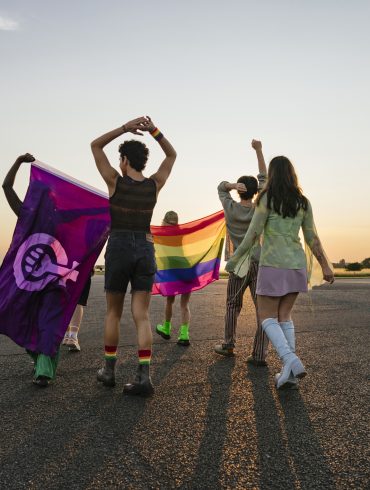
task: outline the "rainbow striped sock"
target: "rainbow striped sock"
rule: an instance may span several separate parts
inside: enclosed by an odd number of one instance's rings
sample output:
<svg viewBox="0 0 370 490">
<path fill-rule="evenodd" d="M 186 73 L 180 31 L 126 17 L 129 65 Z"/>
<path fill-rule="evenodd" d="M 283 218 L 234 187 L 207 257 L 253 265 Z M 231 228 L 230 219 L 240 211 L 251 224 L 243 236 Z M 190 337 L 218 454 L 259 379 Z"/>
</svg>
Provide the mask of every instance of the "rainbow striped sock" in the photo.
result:
<svg viewBox="0 0 370 490">
<path fill-rule="evenodd" d="M 113 346 L 107 346 L 106 344 L 105 349 L 105 359 L 117 359 L 117 351 L 118 347 L 117 345 Z"/>
<path fill-rule="evenodd" d="M 152 351 L 148 349 L 149 350 L 138 350 L 139 362 L 139 364 L 150 364 L 151 359 L 151 355 Z"/>
</svg>

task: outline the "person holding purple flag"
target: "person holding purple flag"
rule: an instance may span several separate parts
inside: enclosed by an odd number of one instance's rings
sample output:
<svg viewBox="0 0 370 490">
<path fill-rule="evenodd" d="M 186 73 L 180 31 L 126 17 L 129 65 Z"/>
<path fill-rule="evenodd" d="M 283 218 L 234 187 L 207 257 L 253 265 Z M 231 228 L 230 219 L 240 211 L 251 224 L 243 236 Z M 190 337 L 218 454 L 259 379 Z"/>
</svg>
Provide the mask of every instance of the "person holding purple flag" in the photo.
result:
<svg viewBox="0 0 370 490">
<path fill-rule="evenodd" d="M 111 229 L 105 257 L 105 286 L 107 305 L 104 334 L 105 348 L 105 364 L 97 373 L 97 379 L 106 386 L 115 386 L 115 369 L 117 358 L 117 349 L 119 341 L 119 328 L 127 286 L 131 283 L 131 312 L 137 329 L 139 366 L 134 382 L 124 385 L 124 394 L 150 396 L 154 391 L 150 376 L 150 365 L 152 350 L 152 335 L 148 311 L 156 268 L 153 239 L 150 228 L 151 219 L 159 192 L 166 182 L 170 174 L 176 158 L 176 152 L 170 143 L 148 117 L 139 117 L 95 139 L 90 145 L 98 169 L 108 187 L 111 219 Z M 119 146 L 120 160 L 120 173 L 112 167 L 103 149 L 110 142 L 126 133 L 142 135 L 141 131 L 149 132 L 157 141 L 165 154 L 165 158 L 156 173 L 147 179 L 143 174 L 148 159 L 149 151 L 145 144 L 136 140 L 126 141 Z"/>
<path fill-rule="evenodd" d="M 60 345 L 86 282 L 107 238 L 110 221 L 108 203 L 104 194 L 35 160 L 31 154 L 19 156 L 5 178 L 3 187 L 7 200 L 18 218 L 11 245 L 0 267 L 0 334 L 6 335 L 19 345 L 25 348 L 34 360 L 34 373 L 33 382 L 40 387 L 46 387 L 55 377 Z M 31 162 L 30 182 L 24 201 L 20 200 L 13 188 L 16 175 L 23 162 Z"/>
<path fill-rule="evenodd" d="M 34 374 L 33 383 L 41 387 L 44 387 L 48 386 L 50 380 L 55 378 L 56 371 L 59 358 L 59 349 L 56 355 L 52 357 L 44 354 L 31 351 L 27 348 L 27 352 L 31 357 L 34 363 L 34 367 L 33 374 Z M 18 217 L 19 217 L 23 203 L 13 188 L 15 179 L 21 164 L 25 162 L 28 163 L 33 162 L 36 160 L 31 154 L 27 153 L 23 155 L 20 155 L 10 169 L 5 178 L 2 186 L 7 200 L 11 208 Z"/>
</svg>

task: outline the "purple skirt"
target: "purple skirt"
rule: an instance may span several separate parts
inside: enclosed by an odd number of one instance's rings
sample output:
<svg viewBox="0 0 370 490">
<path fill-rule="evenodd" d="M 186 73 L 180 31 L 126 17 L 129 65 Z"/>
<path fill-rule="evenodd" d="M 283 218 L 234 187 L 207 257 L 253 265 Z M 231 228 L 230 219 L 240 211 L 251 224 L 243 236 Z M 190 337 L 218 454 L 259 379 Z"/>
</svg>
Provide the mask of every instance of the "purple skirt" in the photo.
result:
<svg viewBox="0 0 370 490">
<path fill-rule="evenodd" d="M 307 273 L 306 268 L 298 269 L 292 269 L 278 268 L 266 266 L 260 266 L 258 272 L 256 294 L 258 295 L 278 297 L 283 296 L 289 293 L 300 292 L 308 292 L 307 279 Z"/>
</svg>

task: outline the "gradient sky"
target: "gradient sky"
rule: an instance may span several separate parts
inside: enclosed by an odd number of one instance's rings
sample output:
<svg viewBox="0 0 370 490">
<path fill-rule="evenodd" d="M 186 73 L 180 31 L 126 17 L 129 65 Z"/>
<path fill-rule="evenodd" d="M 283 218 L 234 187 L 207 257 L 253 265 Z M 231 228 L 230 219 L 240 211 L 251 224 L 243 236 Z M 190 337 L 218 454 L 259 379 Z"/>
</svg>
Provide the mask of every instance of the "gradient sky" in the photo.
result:
<svg viewBox="0 0 370 490">
<path fill-rule="evenodd" d="M 159 224 L 165 211 L 172 208 L 179 213 L 181 223 L 199 218 L 220 209 L 216 188 L 221 180 L 235 181 L 242 174 L 257 174 L 256 158 L 249 144 L 252 138 L 261 139 L 267 161 L 277 154 L 286 154 L 294 163 L 304 192 L 311 200 L 320 237 L 331 260 L 358 261 L 370 256 L 370 212 L 369 193 L 370 171 L 370 29 L 370 1 L 343 0 L 237 1 L 147 1 L 104 0 L 72 1 L 11 0 L 0 2 L 1 109 L 0 113 L 1 181 L 19 153 L 29 152 L 42 161 L 103 190 L 106 186 L 95 168 L 88 143 L 95 137 L 140 115 L 149 115 L 175 146 L 178 156 L 173 173 L 161 194 L 154 215 L 153 224 Z M 0 260 L 4 255 L 11 241 L 15 220 L 2 193 L 0 197 Z M 152 154 L 147 169 L 148 175 L 155 171 L 163 156 L 154 140 L 144 136 Z M 20 171 L 15 188 L 23 199 L 30 169 L 26 164 Z M 117 140 L 107 150 L 112 163 L 118 163 Z"/>
</svg>

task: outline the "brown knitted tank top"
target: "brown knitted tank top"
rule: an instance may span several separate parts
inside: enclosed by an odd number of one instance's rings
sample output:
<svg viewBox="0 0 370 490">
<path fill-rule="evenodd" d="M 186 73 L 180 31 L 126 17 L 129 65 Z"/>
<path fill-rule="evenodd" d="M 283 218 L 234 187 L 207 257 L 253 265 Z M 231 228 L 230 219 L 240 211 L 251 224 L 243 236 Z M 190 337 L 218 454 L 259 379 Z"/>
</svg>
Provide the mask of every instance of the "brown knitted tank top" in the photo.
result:
<svg viewBox="0 0 370 490">
<path fill-rule="evenodd" d="M 117 180 L 115 192 L 110 198 L 111 230 L 127 230 L 145 232 L 150 233 L 150 225 L 153 212 L 157 199 L 157 189 L 155 181 L 150 178 L 146 178 L 142 181 L 136 181 L 127 176 L 122 177 L 120 175 Z"/>
</svg>

